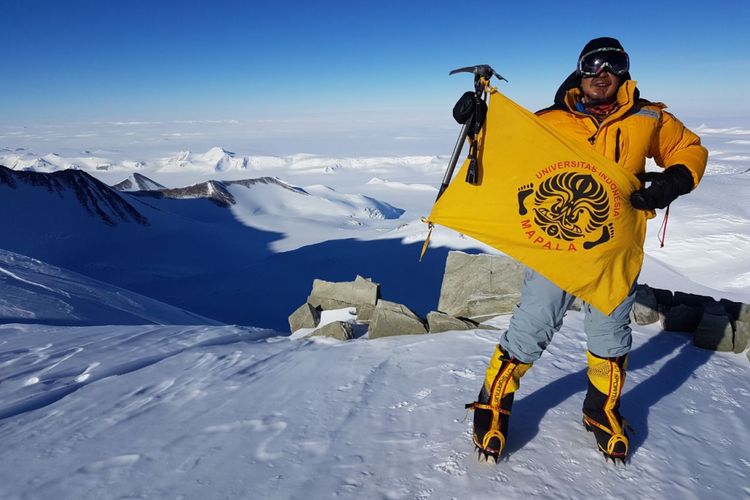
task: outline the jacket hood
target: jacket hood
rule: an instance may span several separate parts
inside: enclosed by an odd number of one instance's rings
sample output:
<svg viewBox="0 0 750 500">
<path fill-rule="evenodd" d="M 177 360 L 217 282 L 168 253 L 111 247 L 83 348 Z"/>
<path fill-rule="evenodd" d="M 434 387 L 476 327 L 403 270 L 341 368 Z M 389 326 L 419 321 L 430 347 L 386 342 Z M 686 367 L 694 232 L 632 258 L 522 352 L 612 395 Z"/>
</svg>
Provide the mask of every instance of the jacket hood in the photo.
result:
<svg viewBox="0 0 750 500">
<path fill-rule="evenodd" d="M 576 88 L 580 88 L 581 82 L 581 76 L 574 70 L 562 83 L 558 89 L 554 97 L 554 104 L 547 109 L 567 109 L 565 102 L 565 97 L 569 90 Z M 628 72 L 622 76 L 621 84 L 628 80 L 632 80 L 630 73 Z M 634 100 L 638 101 L 640 94 L 637 88 L 635 90 Z"/>
</svg>

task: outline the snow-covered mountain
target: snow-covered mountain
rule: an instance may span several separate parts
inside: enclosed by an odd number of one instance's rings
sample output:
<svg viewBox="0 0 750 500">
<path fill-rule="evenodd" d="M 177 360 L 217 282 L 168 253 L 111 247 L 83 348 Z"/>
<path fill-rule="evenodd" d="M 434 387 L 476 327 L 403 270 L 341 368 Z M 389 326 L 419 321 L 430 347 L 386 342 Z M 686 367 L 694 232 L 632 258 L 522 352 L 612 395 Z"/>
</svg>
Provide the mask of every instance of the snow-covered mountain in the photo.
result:
<svg viewBox="0 0 750 500">
<path fill-rule="evenodd" d="M 224 172 L 276 170 L 280 169 L 311 174 L 333 174 L 344 170 L 365 171 L 372 173 L 379 172 L 387 172 L 395 168 L 406 168 L 417 171 L 428 172 L 444 169 L 446 158 L 433 156 L 389 157 L 371 157 L 367 158 L 353 157 L 333 158 L 307 154 L 298 154 L 281 157 L 265 156 L 239 156 L 220 147 L 214 147 L 204 153 L 183 151 L 173 156 L 155 161 L 158 172 L 183 172 L 188 171 L 208 173 Z"/>
<path fill-rule="evenodd" d="M 118 162 L 97 156 L 88 151 L 83 151 L 80 156 L 64 157 L 56 153 L 51 153 L 41 156 L 23 149 L 0 151 L 0 164 L 14 170 L 19 170 L 37 172 L 53 172 L 68 169 L 78 169 L 90 171 L 135 170 L 143 167 L 145 163 L 138 161 L 128 161 Z"/>
<path fill-rule="evenodd" d="M 278 242 L 287 242 L 283 248 L 289 250 L 317 241 L 333 227 L 339 227 L 333 238 L 350 239 L 395 227 L 402 210 L 367 196 L 342 194 L 322 186 L 303 189 L 273 178 L 248 179 L 240 181 L 212 181 L 184 189 L 134 192 L 118 192 L 94 179 L 84 171 L 70 170 L 48 174 L 1 169 L 0 174 L 0 223 L 6 229 L 0 233 L 0 247 L 47 262 L 225 322 L 279 326 L 285 325 L 288 312 L 300 298 L 285 291 L 285 279 L 310 284 L 318 271 L 333 277 L 338 271 L 312 266 L 283 263 L 287 256 L 276 255 Z M 341 261 L 352 258 L 363 260 L 364 247 L 334 252 Z M 417 287 L 429 287 L 435 279 L 414 279 Z M 430 271 L 414 261 L 412 272 L 422 275 Z M 256 279 L 267 280 L 268 290 L 259 290 L 254 285 Z M 394 251 L 409 252 L 408 248 L 394 240 Z M 435 289 L 430 293 L 421 292 L 427 302 L 436 294 Z M 240 308 L 236 304 L 239 299 L 247 300 L 247 305 Z M 415 287 L 401 287 L 403 295 Z M 383 257 L 393 251 L 379 251 Z M 351 243 L 341 243 L 343 249 Z"/>
<path fill-rule="evenodd" d="M 161 160 L 159 171 L 168 172 L 173 171 L 190 170 L 214 172 L 222 172 L 242 170 L 247 170 L 249 163 L 247 157 L 235 157 L 234 153 L 219 147 L 213 147 L 205 153 L 193 153 L 189 151 L 183 151 L 172 157 Z"/>
<path fill-rule="evenodd" d="M 152 191 L 166 189 L 164 186 L 139 173 L 135 172 L 124 180 L 112 186 L 113 189 L 120 191 Z"/>
<path fill-rule="evenodd" d="M 381 157 L 329 157 L 307 154 L 298 154 L 283 156 L 239 155 L 216 145 L 205 152 L 182 151 L 165 157 L 155 157 L 147 160 L 123 158 L 118 153 L 119 158 L 109 158 L 87 151 L 71 156 L 62 156 L 56 153 L 41 155 L 22 148 L 14 150 L 6 148 L 0 149 L 0 163 L 14 170 L 25 170 L 41 172 L 49 172 L 67 169 L 79 169 L 102 175 L 120 175 L 125 170 L 142 174 L 183 174 L 181 178 L 194 180 L 202 175 L 224 174 L 229 175 L 240 175 L 249 171 L 284 171 L 312 175 L 340 173 L 344 171 L 359 171 L 371 174 L 403 170 L 425 173 L 442 171 L 448 158 L 437 156 Z"/>
<path fill-rule="evenodd" d="M 14 171 L 1 168 L 0 176 L 0 248 L 26 255 L 206 316 L 236 323 L 250 322 L 241 316 L 254 315 L 253 309 L 237 310 L 227 296 L 251 286 L 252 280 L 231 290 L 223 290 L 225 275 L 244 277 L 237 270 L 262 255 L 268 255 L 270 243 L 281 236 L 277 233 L 255 229 L 239 223 L 230 211 L 206 200 L 175 200 L 150 196 L 148 191 L 141 196 L 115 191 L 82 171 L 68 170 L 49 174 Z"/>
<path fill-rule="evenodd" d="M 174 188 L 164 188 L 157 190 L 165 197 L 175 199 L 197 199 L 201 198 L 211 200 L 221 206 L 228 207 L 236 203 L 236 199 L 230 192 L 229 187 L 234 185 L 252 189 L 257 185 L 268 185 L 287 190 L 300 195 L 309 195 L 302 189 L 291 185 L 279 179 L 270 177 L 263 177 L 261 178 L 247 179 L 232 181 L 220 181 L 212 180 L 184 187 Z"/>
<path fill-rule="evenodd" d="M 207 199 L 212 201 L 222 207 L 228 207 L 234 204 L 234 199 L 222 182 L 213 180 L 181 188 L 163 189 L 158 192 L 165 197 L 175 199 Z"/>
<path fill-rule="evenodd" d="M 83 171 L 70 169 L 47 174 L 29 171 L 14 171 L 0 165 L 0 188 L 3 192 L 3 203 L 8 210 L 19 211 L 19 217 L 15 218 L 15 224 L 23 224 L 22 217 L 60 216 L 60 213 L 71 213 L 82 210 L 109 225 L 124 223 L 148 224 L 148 219 L 115 191 Z"/>
<path fill-rule="evenodd" d="M 180 188 L 153 188 L 156 184 L 138 173 L 135 181 L 128 180 L 112 187 L 119 190 L 133 191 L 137 190 L 120 188 L 133 186 L 134 182 L 138 182 L 146 188 L 139 191 L 151 191 L 153 195 L 173 199 L 208 199 L 223 207 L 237 206 L 232 209 L 239 219 L 248 222 L 247 217 L 255 217 L 269 215 L 281 217 L 292 217 L 316 220 L 333 217 L 355 219 L 398 219 L 405 211 L 385 202 L 363 195 L 342 194 L 327 186 L 317 185 L 302 188 L 273 177 L 266 177 L 227 181 L 212 180 Z"/>
<path fill-rule="evenodd" d="M 412 190 L 421 191 L 431 191 L 436 193 L 438 191 L 438 187 L 426 184 L 414 183 L 406 183 L 394 181 L 373 177 L 366 183 L 369 185 L 382 186 L 394 189 Z"/>
<path fill-rule="evenodd" d="M 370 197 L 360 195 L 342 194 L 329 187 L 321 185 L 308 186 L 303 188 L 292 186 L 277 179 L 265 178 L 246 181 L 226 182 L 227 186 L 239 205 L 236 213 L 246 215 L 267 215 L 315 218 L 327 217 L 377 219 L 397 219 L 403 214 L 403 210 Z"/>
</svg>

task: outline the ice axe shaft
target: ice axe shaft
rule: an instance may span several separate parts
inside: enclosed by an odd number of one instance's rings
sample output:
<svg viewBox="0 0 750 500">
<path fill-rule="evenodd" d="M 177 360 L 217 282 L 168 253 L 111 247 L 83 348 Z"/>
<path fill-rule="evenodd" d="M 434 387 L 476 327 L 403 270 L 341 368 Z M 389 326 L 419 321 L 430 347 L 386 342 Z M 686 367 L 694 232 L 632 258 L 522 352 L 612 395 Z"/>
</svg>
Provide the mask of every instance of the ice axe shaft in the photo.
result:
<svg viewBox="0 0 750 500">
<path fill-rule="evenodd" d="M 468 135 L 468 123 L 462 125 L 457 142 L 456 143 L 447 168 L 437 195 L 436 200 L 441 196 L 450 183 L 464 144 Z"/>
</svg>

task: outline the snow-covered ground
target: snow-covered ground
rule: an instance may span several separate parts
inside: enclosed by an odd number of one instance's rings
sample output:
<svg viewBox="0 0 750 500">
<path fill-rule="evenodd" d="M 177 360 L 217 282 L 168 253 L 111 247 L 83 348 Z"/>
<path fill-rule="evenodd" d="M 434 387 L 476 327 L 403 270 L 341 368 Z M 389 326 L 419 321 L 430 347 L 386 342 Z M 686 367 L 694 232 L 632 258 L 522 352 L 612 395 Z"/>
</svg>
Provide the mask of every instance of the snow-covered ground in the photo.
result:
<svg viewBox="0 0 750 500">
<path fill-rule="evenodd" d="M 15 325 L 0 326 L 0 497 L 5 499 L 204 498 L 386 498 L 390 499 L 511 498 L 744 498 L 750 495 L 750 455 L 743 443 L 749 430 L 750 364 L 744 355 L 714 353 L 693 347 L 688 336 L 660 331 L 657 326 L 637 327 L 622 406 L 625 417 L 636 430 L 632 437 L 632 458 L 625 467 L 605 462 L 579 421 L 586 384 L 582 315 L 572 311 L 549 349 L 524 378 L 512 418 L 508 456 L 497 465 L 478 462 L 474 456 L 463 405 L 474 400 L 498 332 L 488 330 L 342 342 L 325 339 L 292 339 L 267 331 L 234 327 L 67 327 Z M 509 318 L 500 316 L 493 323 L 502 328 Z"/>
<path fill-rule="evenodd" d="M 273 177 L 279 182 L 221 184 L 235 201 L 229 207 L 190 197 L 164 198 L 123 193 L 115 199 L 97 186 L 87 187 L 115 224 L 107 224 L 82 202 L 81 193 L 62 184 L 0 186 L 0 319 L 0 499 L 173 498 L 587 498 L 742 498 L 750 496 L 750 452 L 743 442 L 750 429 L 750 363 L 745 354 L 716 353 L 695 348 L 688 336 L 660 331 L 657 325 L 636 328 L 622 411 L 634 429 L 632 458 L 625 467 L 605 463 L 580 423 L 580 408 L 586 385 L 582 315 L 571 311 L 551 347 L 523 380 L 514 410 L 508 456 L 498 465 L 479 464 L 473 456 L 463 406 L 474 399 L 498 333 L 491 330 L 344 342 L 287 335 L 284 318 L 308 295 L 313 277 L 350 281 L 358 273 L 380 282 L 384 299 L 400 301 L 423 314 L 435 308 L 447 249 L 488 250 L 483 245 L 438 227 L 423 263 L 416 260 L 427 229 L 418 217 L 428 214 L 448 158 L 439 155 L 402 157 L 244 156 L 219 148 L 146 157 L 97 151 L 65 156 L 0 146 L 0 163 L 16 170 L 56 171 L 73 165 L 112 186 L 138 173 L 170 189 L 199 183 Z M 662 216 L 650 222 L 641 283 L 750 302 L 750 142 L 747 128 L 696 126 L 711 152 L 707 174 L 696 191 L 672 204 L 665 247 L 660 249 L 656 236 Z M 122 211 L 124 201 L 148 222 Z M 503 329 L 509 317 L 497 317 L 492 324 Z"/>
</svg>

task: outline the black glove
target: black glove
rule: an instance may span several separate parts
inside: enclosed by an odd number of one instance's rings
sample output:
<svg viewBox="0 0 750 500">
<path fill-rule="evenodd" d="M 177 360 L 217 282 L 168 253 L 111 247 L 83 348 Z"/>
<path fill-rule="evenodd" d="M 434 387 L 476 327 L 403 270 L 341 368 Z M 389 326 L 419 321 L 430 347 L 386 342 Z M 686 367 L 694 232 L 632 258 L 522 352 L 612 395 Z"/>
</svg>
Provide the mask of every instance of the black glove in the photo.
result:
<svg viewBox="0 0 750 500">
<path fill-rule="evenodd" d="M 644 210 L 662 209 L 666 207 L 679 196 L 690 192 L 693 187 L 693 177 L 689 169 L 685 165 L 678 164 L 667 168 L 662 172 L 646 172 L 637 176 L 645 185 L 631 194 L 630 199 L 632 206 L 637 209 Z M 646 182 L 651 185 L 645 186 Z"/>
<path fill-rule="evenodd" d="M 486 117 L 487 111 L 487 104 L 474 92 L 468 91 L 460 97 L 453 109 L 453 118 L 460 124 L 468 124 L 468 133 L 472 137 L 479 133 Z"/>
</svg>

